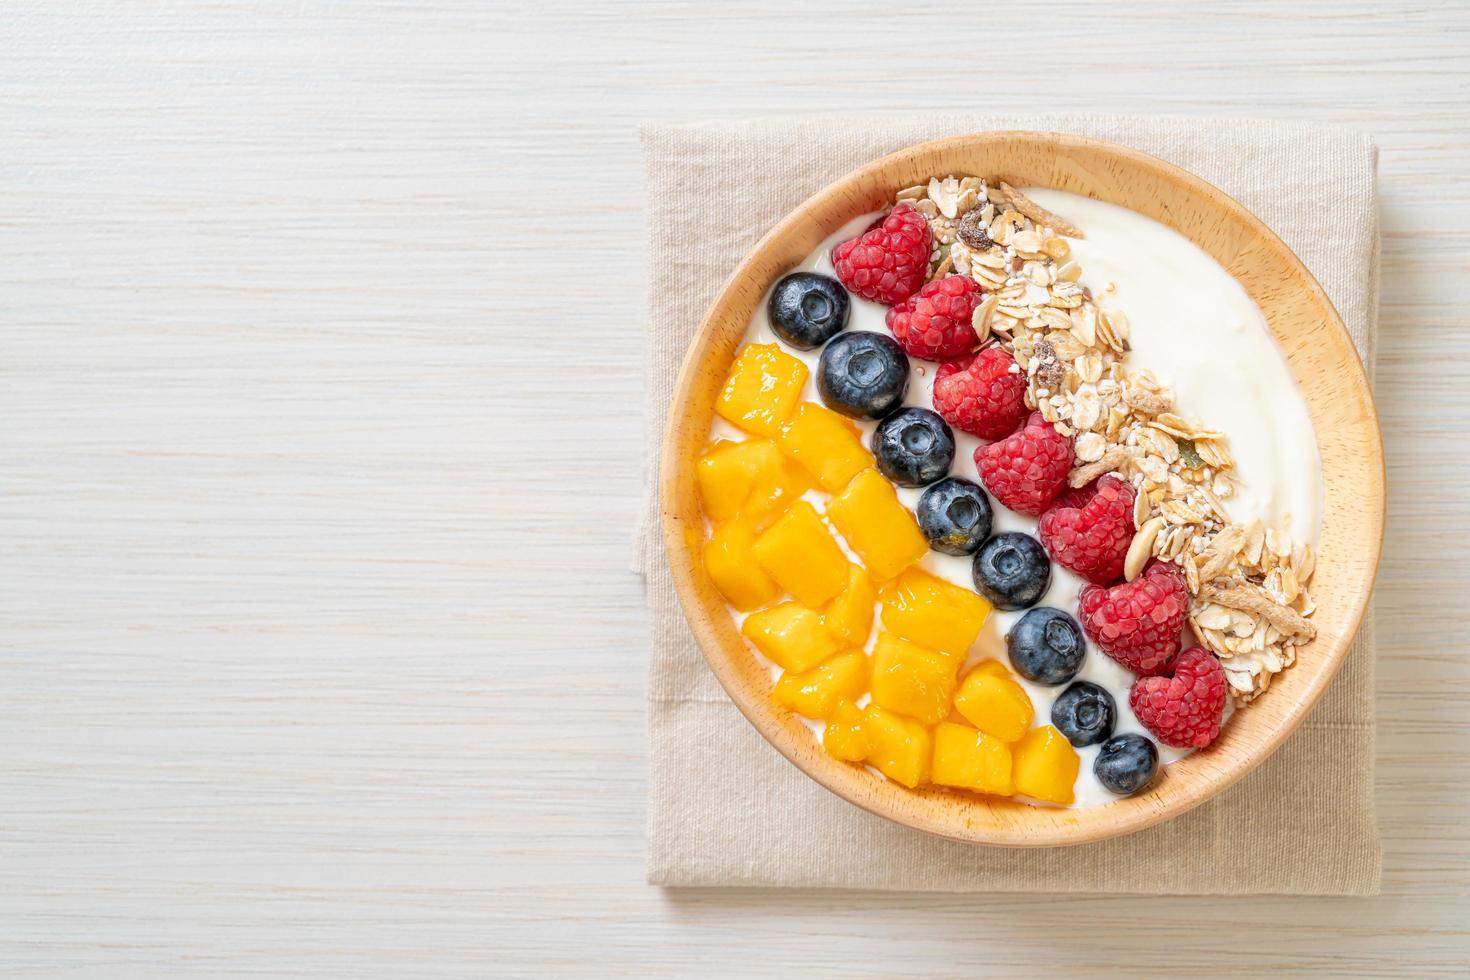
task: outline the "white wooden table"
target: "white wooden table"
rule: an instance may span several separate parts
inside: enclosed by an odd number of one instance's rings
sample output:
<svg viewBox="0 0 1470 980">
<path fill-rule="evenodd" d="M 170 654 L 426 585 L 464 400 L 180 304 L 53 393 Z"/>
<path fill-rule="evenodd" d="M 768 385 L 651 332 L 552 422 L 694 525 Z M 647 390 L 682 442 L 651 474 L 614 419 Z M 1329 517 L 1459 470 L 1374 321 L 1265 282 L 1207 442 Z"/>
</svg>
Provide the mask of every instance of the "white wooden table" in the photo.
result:
<svg viewBox="0 0 1470 980">
<path fill-rule="evenodd" d="M 1470 960 L 1470 663 L 1466 663 L 1470 368 L 1464 301 L 1470 283 L 1470 9 L 1462 3 L 1220 3 L 1209 16 L 1181 4 L 985 5 L 958 24 L 937 5 L 455 2 L 108 4 L 34 0 L 0 12 L 0 972 L 13 976 L 187 974 L 1047 974 L 1163 971 L 1463 975 Z M 639 581 L 625 570 L 640 487 L 642 238 L 636 122 L 917 107 L 1256 115 L 1330 120 L 1372 131 L 1382 143 L 1383 278 L 1380 396 L 1394 499 L 1380 589 L 1379 791 L 1386 852 L 1385 895 L 1374 900 L 1205 900 L 754 892 L 662 893 L 643 884 L 644 624 Z"/>
</svg>

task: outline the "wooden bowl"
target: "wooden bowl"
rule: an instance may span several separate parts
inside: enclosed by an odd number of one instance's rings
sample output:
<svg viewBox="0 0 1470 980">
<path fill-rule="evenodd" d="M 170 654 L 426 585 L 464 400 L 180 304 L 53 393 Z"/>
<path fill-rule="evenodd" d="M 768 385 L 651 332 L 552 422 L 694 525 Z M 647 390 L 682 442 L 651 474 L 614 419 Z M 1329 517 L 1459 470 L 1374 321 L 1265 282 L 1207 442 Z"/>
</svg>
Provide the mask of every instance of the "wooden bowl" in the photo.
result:
<svg viewBox="0 0 1470 980">
<path fill-rule="evenodd" d="M 661 509 L 666 553 L 685 614 L 711 668 L 739 709 L 775 748 L 820 784 L 853 804 L 901 824 L 952 839 L 1007 846 L 1076 845 L 1138 830 L 1185 812 L 1221 792 L 1256 767 L 1295 730 L 1322 695 L 1343 662 L 1368 600 L 1380 555 L 1385 503 L 1382 445 L 1374 403 L 1361 361 L 1340 318 L 1310 271 L 1264 224 L 1229 197 L 1199 178 L 1147 154 L 1101 141 L 1050 133 L 992 132 L 945 139 L 912 147 L 863 167 L 818 192 L 765 236 L 733 273 L 708 313 L 683 363 L 662 454 Z M 1325 506 L 1313 591 L 1317 637 L 1257 702 L 1234 716 L 1215 745 L 1168 766 L 1165 777 L 1142 795 L 1087 809 L 1045 808 L 932 787 L 914 791 L 826 755 L 805 725 L 771 700 L 771 676 L 742 639 L 723 599 L 703 569 L 700 549 L 706 536 L 694 479 L 694 462 L 707 443 L 715 401 L 752 313 L 772 283 L 852 217 L 887 207 L 898 190 L 950 173 L 1002 178 L 1013 185 L 1057 188 L 1125 206 L 1179 231 L 1222 264 L 1260 307 L 1306 400 L 1324 468 Z"/>
</svg>

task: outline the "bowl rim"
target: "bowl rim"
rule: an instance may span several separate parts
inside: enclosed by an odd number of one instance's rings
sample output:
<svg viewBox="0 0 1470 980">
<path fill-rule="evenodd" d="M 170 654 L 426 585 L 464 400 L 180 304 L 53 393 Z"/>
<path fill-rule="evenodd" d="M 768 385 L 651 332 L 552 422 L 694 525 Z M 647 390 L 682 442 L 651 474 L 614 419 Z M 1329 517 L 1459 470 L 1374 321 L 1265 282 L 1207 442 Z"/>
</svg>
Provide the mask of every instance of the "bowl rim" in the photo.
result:
<svg viewBox="0 0 1470 980">
<path fill-rule="evenodd" d="M 908 146 L 851 171 L 819 189 L 762 236 L 731 272 L 705 313 L 685 355 L 670 405 L 687 405 L 729 306 L 740 301 L 741 288 L 771 247 L 874 180 L 899 190 L 882 175 L 925 158 L 941 158 L 978 144 L 1027 144 L 1061 158 L 1070 151 L 1102 154 L 1139 169 L 1226 212 L 1291 271 L 1288 277 L 1320 311 L 1327 327 L 1351 356 L 1339 365 L 1366 424 L 1364 508 L 1373 530 L 1361 543 L 1370 551 L 1354 562 L 1361 585 L 1350 598 L 1350 606 L 1320 668 L 1297 700 L 1288 705 L 1277 724 L 1229 765 L 1207 769 L 1198 786 L 1157 799 L 1158 783 L 1145 794 L 1090 807 L 1049 808 L 964 794 L 965 804 L 947 808 L 967 812 L 939 817 L 931 806 L 895 804 L 895 800 L 953 799 L 958 793 L 934 787 L 911 790 L 826 755 L 804 725 L 796 736 L 790 716 L 771 701 L 768 690 L 757 696 L 742 683 L 732 659 L 724 655 L 716 623 L 700 607 L 693 563 L 674 559 L 690 542 L 691 529 L 681 517 L 678 473 L 685 461 L 678 438 L 686 413 L 670 410 L 661 441 L 659 501 L 664 551 L 684 616 L 707 664 L 741 713 L 769 744 L 826 790 L 863 809 L 904 826 L 952 840 L 1010 847 L 1075 846 L 1142 830 L 1189 811 L 1238 782 L 1273 754 L 1310 714 L 1340 670 L 1367 609 L 1381 559 L 1386 509 L 1386 478 L 1380 422 L 1363 362 L 1336 308 L 1309 269 L 1266 224 L 1229 195 L 1189 171 L 1144 152 L 1104 140 L 1057 132 L 1002 130 L 963 134 Z M 1020 808 L 1029 813 L 1018 820 L 975 820 L 976 811 L 1004 814 Z M 1154 218 L 1204 248 L 1194 235 L 1165 217 Z M 763 284 L 741 322 L 746 322 L 767 289 Z M 1297 364 L 1288 356 L 1294 379 L 1300 384 Z M 1170 769 L 1202 756 L 1196 752 Z M 702 516 L 697 531 L 702 541 L 704 530 Z M 1273 325 L 1273 341 L 1283 347 Z"/>
</svg>

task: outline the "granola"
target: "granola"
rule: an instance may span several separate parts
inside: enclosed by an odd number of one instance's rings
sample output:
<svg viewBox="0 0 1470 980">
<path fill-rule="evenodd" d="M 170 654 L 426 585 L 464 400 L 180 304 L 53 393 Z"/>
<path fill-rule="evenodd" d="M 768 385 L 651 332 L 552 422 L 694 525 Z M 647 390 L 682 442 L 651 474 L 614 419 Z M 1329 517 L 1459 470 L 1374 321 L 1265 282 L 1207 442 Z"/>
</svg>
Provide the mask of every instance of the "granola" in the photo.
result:
<svg viewBox="0 0 1470 980">
<path fill-rule="evenodd" d="M 1268 689 L 1273 676 L 1294 663 L 1298 648 L 1316 635 L 1309 618 L 1315 605 L 1307 588 L 1316 562 L 1310 544 L 1294 541 L 1283 528 L 1233 524 L 1224 505 L 1235 493 L 1235 466 L 1225 434 L 1177 413 L 1171 391 L 1146 370 L 1131 370 L 1127 363 L 1130 329 L 1123 311 L 1106 306 L 1085 286 L 1067 238 L 1082 238 L 1082 231 L 1004 182 L 993 184 L 979 178 L 947 176 L 901 191 L 896 198 L 909 201 L 929 220 L 934 239 L 930 278 L 953 273 L 970 276 L 987 292 L 972 322 L 982 344 L 1003 344 L 1028 378 L 1027 404 L 1073 440 L 1077 463 L 1067 482 L 1080 487 L 1108 472 L 1130 481 L 1138 492 L 1134 518 L 1136 535 L 1124 566 L 1127 580 L 1136 579 L 1150 556 L 1176 562 L 1183 568 L 1191 596 L 1190 625 L 1195 637 L 1220 658 L 1236 702 L 1247 703 Z"/>
</svg>

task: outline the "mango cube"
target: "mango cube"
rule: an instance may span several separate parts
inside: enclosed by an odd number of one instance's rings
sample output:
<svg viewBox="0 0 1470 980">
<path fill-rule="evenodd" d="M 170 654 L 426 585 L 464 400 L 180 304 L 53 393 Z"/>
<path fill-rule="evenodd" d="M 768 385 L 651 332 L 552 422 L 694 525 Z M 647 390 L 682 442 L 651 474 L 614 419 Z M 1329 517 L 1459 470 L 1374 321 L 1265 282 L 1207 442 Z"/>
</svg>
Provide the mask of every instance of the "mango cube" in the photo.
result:
<svg viewBox="0 0 1470 980">
<path fill-rule="evenodd" d="M 985 659 L 974 667 L 974 671 L 986 673 L 1001 677 L 1009 677 L 1012 675 L 1006 665 L 997 659 Z"/>
<path fill-rule="evenodd" d="M 828 505 L 827 514 L 849 545 L 861 556 L 874 580 L 886 581 L 927 554 L 928 544 L 914 517 L 899 500 L 893 486 L 875 469 L 866 469 L 858 474 Z"/>
<path fill-rule="evenodd" d="M 1061 804 L 1071 804 L 1074 800 L 1074 786 L 1080 765 L 1079 757 L 1065 737 L 1054 727 L 1047 725 L 1029 731 L 1012 749 L 1015 792 L 1041 800 Z"/>
<path fill-rule="evenodd" d="M 808 718 L 828 720 L 839 701 L 857 699 L 868 688 L 868 659 L 862 652 L 850 652 L 833 658 L 808 671 L 783 673 L 776 683 L 772 696 L 777 702 Z"/>
<path fill-rule="evenodd" d="M 847 645 L 854 647 L 865 647 L 871 629 L 875 602 L 874 588 L 864 569 L 857 565 L 850 563 L 846 588 L 827 605 L 824 615 L 824 621 L 831 632 Z"/>
<path fill-rule="evenodd" d="M 712 522 L 719 523 L 737 516 L 745 516 L 756 520 L 777 514 L 812 487 L 812 481 L 804 470 L 784 457 L 774 443 L 766 439 L 752 439 L 743 441 L 719 440 L 696 463 L 696 478 L 705 514 Z"/>
<path fill-rule="evenodd" d="M 869 752 L 869 743 L 864 727 L 864 712 L 851 701 L 843 699 L 836 703 L 823 734 L 823 745 L 830 754 L 843 761 L 856 762 L 865 759 Z"/>
<path fill-rule="evenodd" d="M 835 538 L 810 503 L 798 500 L 755 541 L 753 552 L 761 567 L 787 592 L 807 606 L 819 607 L 843 591 L 848 582 L 850 563 Z"/>
<path fill-rule="evenodd" d="M 832 493 L 840 492 L 858 472 L 874 466 L 874 457 L 861 443 L 858 428 L 850 420 L 815 403 L 805 402 L 800 405 L 789 423 L 784 427 L 778 440 L 779 448 L 806 469 L 822 488 Z"/>
<path fill-rule="evenodd" d="M 990 604 L 972 590 L 955 585 L 918 568 L 912 567 L 905 570 L 882 590 L 882 621 L 884 628 L 918 644 L 961 657 L 970 649 L 991 611 Z"/>
<path fill-rule="evenodd" d="M 715 406 L 716 412 L 734 425 L 757 435 L 774 437 L 792 413 L 807 379 L 808 369 L 802 361 L 781 351 L 777 345 L 773 344 L 748 344 L 740 351 Z"/>
<path fill-rule="evenodd" d="M 995 737 L 960 724 L 943 722 L 934 729 L 934 752 L 931 773 L 933 783 L 1007 797 L 1013 793 L 1011 752 L 1007 745 Z"/>
<path fill-rule="evenodd" d="M 929 729 L 919 722 L 900 716 L 875 705 L 869 705 L 864 715 L 862 729 L 868 743 L 867 762 L 886 776 L 907 787 L 914 788 L 928 780 L 932 751 L 932 739 Z"/>
<path fill-rule="evenodd" d="M 1016 742 L 1030 729 L 1034 715 L 1034 708 L 1026 692 L 997 661 L 987 661 L 965 676 L 954 699 L 955 709 L 976 728 L 1006 743 Z"/>
<path fill-rule="evenodd" d="M 704 547 L 704 562 L 707 571 L 717 587 L 733 607 L 743 612 L 766 605 L 781 596 L 781 590 L 755 560 L 753 550 L 757 535 L 749 520 L 733 520 L 717 526 Z"/>
<path fill-rule="evenodd" d="M 751 614 L 745 620 L 740 630 L 764 656 L 787 671 L 804 672 L 834 656 L 838 651 L 838 642 L 823 625 L 819 613 L 793 602 L 785 602 Z"/>
<path fill-rule="evenodd" d="M 880 633 L 873 650 L 871 691 L 873 704 L 916 719 L 928 725 L 933 725 L 949 716 L 961 659 L 921 647 L 890 633 Z"/>
</svg>

